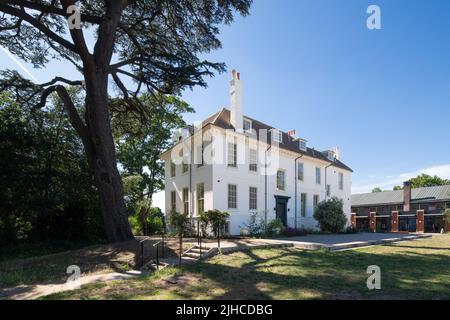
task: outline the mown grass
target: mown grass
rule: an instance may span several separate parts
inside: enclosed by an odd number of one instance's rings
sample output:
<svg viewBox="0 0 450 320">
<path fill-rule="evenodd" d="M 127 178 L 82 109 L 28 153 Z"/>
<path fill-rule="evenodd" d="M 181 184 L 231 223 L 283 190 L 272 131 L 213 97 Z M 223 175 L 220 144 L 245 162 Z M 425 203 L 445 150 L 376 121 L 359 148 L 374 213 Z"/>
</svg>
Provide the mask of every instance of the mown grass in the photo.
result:
<svg viewBox="0 0 450 320">
<path fill-rule="evenodd" d="M 312 251 L 302 251 L 291 248 L 277 249 L 260 249 L 219 256 L 206 262 L 165 269 L 150 276 L 136 279 L 87 285 L 78 290 L 50 295 L 43 299 L 450 299 L 450 235 L 436 236 L 431 239 L 364 248 L 340 252 Z M 368 276 L 366 270 L 369 265 L 378 265 L 381 269 L 381 290 L 368 290 L 366 283 Z"/>
</svg>

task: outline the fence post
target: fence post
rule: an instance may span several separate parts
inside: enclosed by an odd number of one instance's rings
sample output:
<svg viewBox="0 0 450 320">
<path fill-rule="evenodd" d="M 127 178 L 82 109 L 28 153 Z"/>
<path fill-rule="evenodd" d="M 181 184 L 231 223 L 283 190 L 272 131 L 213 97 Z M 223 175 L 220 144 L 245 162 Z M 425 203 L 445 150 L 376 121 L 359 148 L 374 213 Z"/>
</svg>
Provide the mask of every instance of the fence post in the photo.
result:
<svg viewBox="0 0 450 320">
<path fill-rule="evenodd" d="M 399 231 L 399 227 L 398 222 L 399 221 L 398 216 L 398 211 L 392 211 L 391 218 L 391 232 L 397 233 Z"/>
<path fill-rule="evenodd" d="M 416 219 L 416 232 L 420 233 L 424 233 L 424 210 L 417 210 Z"/>
<path fill-rule="evenodd" d="M 159 269 L 159 244 L 157 244 L 156 247 L 156 267 L 158 271 Z"/>
<path fill-rule="evenodd" d="M 370 212 L 369 220 L 370 225 L 370 229 L 372 232 L 376 232 L 376 212 Z"/>
<path fill-rule="evenodd" d="M 145 266 L 144 265 L 144 241 L 146 240 L 141 240 L 140 243 L 140 253 L 141 267 Z"/>
<path fill-rule="evenodd" d="M 220 223 L 219 221 L 217 229 L 218 245 L 218 249 L 220 252 Z"/>
</svg>

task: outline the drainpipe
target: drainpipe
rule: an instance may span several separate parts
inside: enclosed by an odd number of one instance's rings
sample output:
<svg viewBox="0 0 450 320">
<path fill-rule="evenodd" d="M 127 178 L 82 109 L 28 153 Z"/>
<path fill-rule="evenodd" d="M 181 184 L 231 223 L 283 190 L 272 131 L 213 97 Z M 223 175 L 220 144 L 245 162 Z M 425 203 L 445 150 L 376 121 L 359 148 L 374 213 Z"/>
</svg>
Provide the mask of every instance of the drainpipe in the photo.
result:
<svg viewBox="0 0 450 320">
<path fill-rule="evenodd" d="M 190 139 L 190 151 L 189 178 L 190 201 L 191 221 L 194 215 L 194 203 L 192 185 L 192 167 L 194 159 L 193 141 L 192 139 L 195 132 L 193 132 L 193 134 Z M 192 124 L 192 128 L 194 128 L 194 124 Z"/>
<path fill-rule="evenodd" d="M 265 208 L 264 219 L 265 223 L 264 227 L 266 230 L 267 222 L 267 153 L 271 148 L 273 146 L 269 145 L 265 152 Z"/>
<path fill-rule="evenodd" d="M 334 164 L 330 164 L 326 166 L 325 169 L 325 200 L 327 200 L 327 168 L 328 168 Z"/>
<path fill-rule="evenodd" d="M 302 155 L 296 158 L 294 162 L 294 170 L 295 188 L 295 198 L 294 196 L 295 202 L 295 220 L 294 224 L 295 226 L 295 230 L 297 230 L 297 222 L 298 212 L 297 197 L 298 197 L 297 193 L 298 193 L 297 189 L 298 179 L 297 164 L 297 160 L 303 157 L 304 156 L 302 153 Z"/>
</svg>

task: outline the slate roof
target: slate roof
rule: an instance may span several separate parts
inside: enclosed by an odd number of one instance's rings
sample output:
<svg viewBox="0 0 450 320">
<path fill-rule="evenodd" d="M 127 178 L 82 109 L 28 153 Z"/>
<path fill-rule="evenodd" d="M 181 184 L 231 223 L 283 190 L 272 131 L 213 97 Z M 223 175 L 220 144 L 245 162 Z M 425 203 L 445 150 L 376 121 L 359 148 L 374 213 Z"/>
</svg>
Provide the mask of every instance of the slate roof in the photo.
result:
<svg viewBox="0 0 450 320">
<path fill-rule="evenodd" d="M 326 152 L 322 152 L 314 149 L 315 148 L 307 148 L 306 152 L 299 148 L 299 143 L 293 138 L 289 136 L 286 132 L 282 132 L 283 138 L 282 137 L 283 142 L 279 144 L 280 148 L 301 154 L 324 161 L 328 162 L 334 166 L 339 168 L 353 172 L 353 170 L 349 167 L 339 160 L 332 161 L 327 158 Z M 222 110 L 216 113 L 208 118 L 202 122 L 202 126 L 212 124 L 225 129 L 234 129 L 230 121 L 230 110 L 224 107 Z M 243 117 L 252 121 L 252 129 L 256 131 L 258 139 L 259 137 L 259 130 L 264 129 L 268 130 L 268 143 L 270 143 L 272 138 L 270 129 L 277 129 L 252 118 L 245 116 Z"/>
<path fill-rule="evenodd" d="M 403 204 L 403 190 L 397 190 L 395 191 L 388 191 L 360 194 L 353 194 L 351 197 L 351 206 L 371 206 L 380 205 Z M 415 188 L 412 189 L 411 202 L 414 203 L 427 202 L 434 201 L 439 202 L 446 201 L 450 201 L 450 185 L 443 186 Z"/>
</svg>

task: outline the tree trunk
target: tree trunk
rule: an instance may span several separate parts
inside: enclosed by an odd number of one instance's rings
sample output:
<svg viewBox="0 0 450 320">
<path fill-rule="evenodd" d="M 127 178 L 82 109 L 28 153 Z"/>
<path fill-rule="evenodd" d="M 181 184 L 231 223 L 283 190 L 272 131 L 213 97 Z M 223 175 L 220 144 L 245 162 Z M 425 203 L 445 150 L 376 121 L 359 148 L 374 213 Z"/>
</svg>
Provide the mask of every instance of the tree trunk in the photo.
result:
<svg viewBox="0 0 450 320">
<path fill-rule="evenodd" d="M 86 133 L 83 142 L 90 167 L 91 168 L 98 191 L 103 218 L 107 237 L 110 242 L 119 242 L 134 239 L 128 219 L 124 198 L 123 186 L 121 177 L 117 168 L 117 164 L 114 140 L 112 135 L 108 102 L 108 94 L 107 87 L 108 77 L 107 73 L 100 70 L 95 70 L 95 72 L 89 72 L 85 75 L 86 83 L 86 109 L 85 120 L 87 127 Z"/>
</svg>

